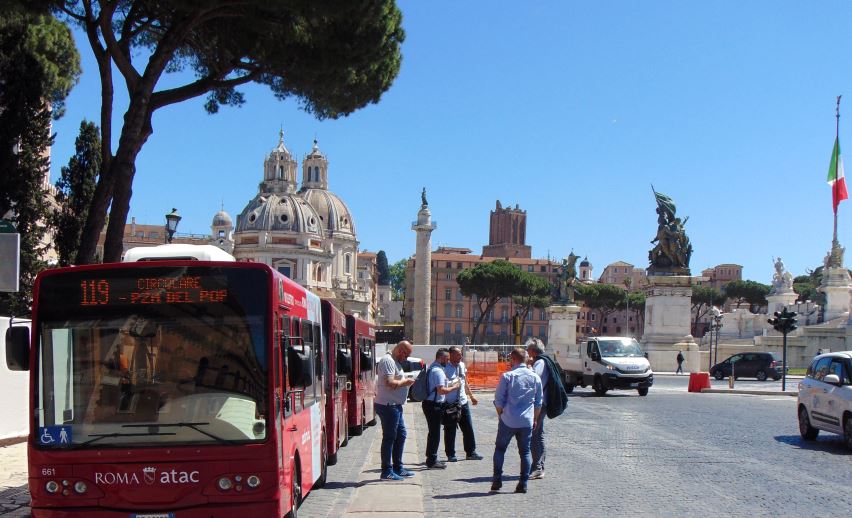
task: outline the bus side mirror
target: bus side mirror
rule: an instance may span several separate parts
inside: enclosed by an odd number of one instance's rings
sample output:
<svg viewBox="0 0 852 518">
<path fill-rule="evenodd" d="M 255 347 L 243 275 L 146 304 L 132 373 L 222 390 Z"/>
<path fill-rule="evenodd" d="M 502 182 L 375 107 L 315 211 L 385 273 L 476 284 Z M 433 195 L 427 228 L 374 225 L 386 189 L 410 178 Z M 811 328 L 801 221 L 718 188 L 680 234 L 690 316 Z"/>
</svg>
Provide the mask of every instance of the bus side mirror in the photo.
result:
<svg viewBox="0 0 852 518">
<path fill-rule="evenodd" d="M 305 387 L 309 386 L 313 383 L 310 376 L 311 368 L 311 361 L 309 355 L 303 354 L 290 346 L 287 350 L 288 356 L 287 361 L 290 386 Z"/>
<path fill-rule="evenodd" d="M 25 371 L 29 370 L 29 359 L 30 349 L 29 328 L 22 326 L 8 328 L 6 332 L 6 363 L 9 370 L 14 371 Z"/>
</svg>

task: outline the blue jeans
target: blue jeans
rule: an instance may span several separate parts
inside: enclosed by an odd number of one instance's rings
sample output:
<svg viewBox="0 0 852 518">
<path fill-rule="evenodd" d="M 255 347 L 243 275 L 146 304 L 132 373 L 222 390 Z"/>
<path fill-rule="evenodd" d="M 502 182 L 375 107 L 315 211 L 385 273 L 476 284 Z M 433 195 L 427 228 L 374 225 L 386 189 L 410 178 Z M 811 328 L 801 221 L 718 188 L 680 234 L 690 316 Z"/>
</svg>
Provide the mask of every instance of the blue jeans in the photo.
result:
<svg viewBox="0 0 852 518">
<path fill-rule="evenodd" d="M 513 437 L 516 439 L 518 450 L 519 450 L 521 471 L 520 476 L 520 484 L 526 485 L 529 478 L 532 461 L 530 448 L 532 428 L 512 428 L 505 425 L 501 419 L 499 422 L 495 447 L 495 451 L 493 457 L 493 481 L 501 480 L 505 454 L 507 448 Z"/>
<path fill-rule="evenodd" d="M 383 435 L 380 450 L 382 469 L 381 477 L 385 477 L 393 471 L 399 473 L 403 467 L 402 462 L 402 456 L 407 433 L 403 417 L 402 409 L 402 405 L 390 405 L 374 404 L 375 411 L 381 421 Z"/>
<path fill-rule="evenodd" d="M 544 435 L 544 422 L 546 415 L 544 407 L 543 406 L 536 423 L 536 427 L 532 433 L 531 445 L 532 459 L 532 469 L 537 470 L 544 471 L 546 454 Z"/>
</svg>

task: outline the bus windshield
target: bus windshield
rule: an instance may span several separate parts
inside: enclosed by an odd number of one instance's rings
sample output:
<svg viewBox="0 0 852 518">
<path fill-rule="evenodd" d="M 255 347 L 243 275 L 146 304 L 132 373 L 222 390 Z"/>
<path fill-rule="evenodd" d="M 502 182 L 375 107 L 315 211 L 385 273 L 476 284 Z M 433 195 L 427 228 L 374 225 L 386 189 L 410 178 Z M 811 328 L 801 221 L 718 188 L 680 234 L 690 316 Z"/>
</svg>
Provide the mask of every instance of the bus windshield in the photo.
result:
<svg viewBox="0 0 852 518">
<path fill-rule="evenodd" d="M 42 447 L 154 446 L 204 443 L 225 444 L 261 441 L 267 437 L 267 382 L 266 327 L 270 280 L 268 272 L 260 269 L 233 267 L 166 267 L 153 265 L 103 270 L 68 271 L 42 278 L 36 307 L 38 322 L 37 420 Z M 46 433 L 62 429 L 61 438 Z"/>
</svg>

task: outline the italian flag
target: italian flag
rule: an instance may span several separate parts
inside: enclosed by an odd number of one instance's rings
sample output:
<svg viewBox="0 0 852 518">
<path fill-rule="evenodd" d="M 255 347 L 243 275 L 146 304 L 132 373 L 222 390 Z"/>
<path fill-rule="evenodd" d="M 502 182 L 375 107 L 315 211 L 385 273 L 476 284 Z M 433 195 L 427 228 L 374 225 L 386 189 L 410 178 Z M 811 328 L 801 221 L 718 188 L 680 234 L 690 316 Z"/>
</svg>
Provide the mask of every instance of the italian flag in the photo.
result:
<svg viewBox="0 0 852 518">
<path fill-rule="evenodd" d="M 832 188 L 833 208 L 835 215 L 840 201 L 848 199 L 848 195 L 839 143 L 839 138 L 836 138 L 832 154 L 830 166 L 827 181 Z"/>
</svg>

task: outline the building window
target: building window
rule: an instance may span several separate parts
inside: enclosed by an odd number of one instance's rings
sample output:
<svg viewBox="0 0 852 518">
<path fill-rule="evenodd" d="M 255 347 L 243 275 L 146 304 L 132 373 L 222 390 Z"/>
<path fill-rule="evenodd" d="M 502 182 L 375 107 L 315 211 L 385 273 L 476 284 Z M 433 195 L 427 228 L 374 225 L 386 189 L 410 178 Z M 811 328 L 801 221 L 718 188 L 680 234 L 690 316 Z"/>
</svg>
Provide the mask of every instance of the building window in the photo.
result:
<svg viewBox="0 0 852 518">
<path fill-rule="evenodd" d="M 528 265 L 528 272 L 533 272 L 534 270 L 534 266 L 532 265 Z"/>
<path fill-rule="evenodd" d="M 277 269 L 279 272 L 289 278 L 292 278 L 291 271 L 291 266 L 287 265 L 288 266 L 278 266 Z"/>
<path fill-rule="evenodd" d="M 452 316 L 452 308 L 451 304 L 445 304 L 444 309 L 444 316 L 448 318 Z"/>
<path fill-rule="evenodd" d="M 452 273 L 448 272 L 445 275 L 446 280 L 452 280 Z"/>
<path fill-rule="evenodd" d="M 445 291 L 445 300 L 451 300 L 452 296 L 452 289 L 450 288 L 446 288 Z"/>
<path fill-rule="evenodd" d="M 460 303 L 455 306 L 455 317 L 458 318 L 462 318 L 463 316 L 463 307 Z"/>
<path fill-rule="evenodd" d="M 545 310 L 540 310 L 539 313 L 539 320 L 545 320 L 547 319 Z"/>
<path fill-rule="evenodd" d="M 602 331 L 605 335 L 607 333 L 608 329 L 608 327 L 606 326 L 602 326 Z"/>
<path fill-rule="evenodd" d="M 380 302 L 384 302 L 384 294 L 380 294 L 379 297 Z"/>
<path fill-rule="evenodd" d="M 450 334 L 451 332 L 451 324 L 449 323 L 445 323 L 444 326 L 444 333 L 446 334 Z"/>
<path fill-rule="evenodd" d="M 545 272 L 545 274 L 547 270 L 546 266 L 541 266 L 540 268 L 540 272 Z"/>
<path fill-rule="evenodd" d="M 621 328 L 622 327 L 618 326 L 616 328 L 616 334 L 620 334 L 621 332 Z"/>
<path fill-rule="evenodd" d="M 534 310 L 531 308 L 529 308 L 527 314 L 527 319 L 529 320 L 533 320 L 534 318 Z"/>
<path fill-rule="evenodd" d="M 455 333 L 457 334 L 461 334 L 462 332 L 462 325 L 458 323 L 456 324 L 455 325 Z"/>
<path fill-rule="evenodd" d="M 590 319 L 591 321 L 595 321 L 596 319 L 596 314 L 594 313 L 590 313 L 590 317 L 591 317 Z"/>
<path fill-rule="evenodd" d="M 452 269 L 452 262 L 448 262 L 450 261 L 446 262 L 446 267 L 450 269 Z"/>
<path fill-rule="evenodd" d="M 459 301 L 463 300 L 463 295 L 460 289 L 456 292 L 456 300 Z"/>
<path fill-rule="evenodd" d="M 463 267 L 461 262 L 457 262 L 456 265 L 457 263 L 457 269 L 462 269 Z"/>
<path fill-rule="evenodd" d="M 345 254 L 344 257 L 344 273 L 347 274 L 347 275 L 351 273 L 351 254 Z"/>
<path fill-rule="evenodd" d="M 508 319 L 508 308 L 507 306 L 503 306 L 501 310 L 501 320 L 505 323 Z"/>
<path fill-rule="evenodd" d="M 539 326 L 539 337 L 544 338 L 546 335 L 546 327 L 544 326 Z"/>
</svg>

